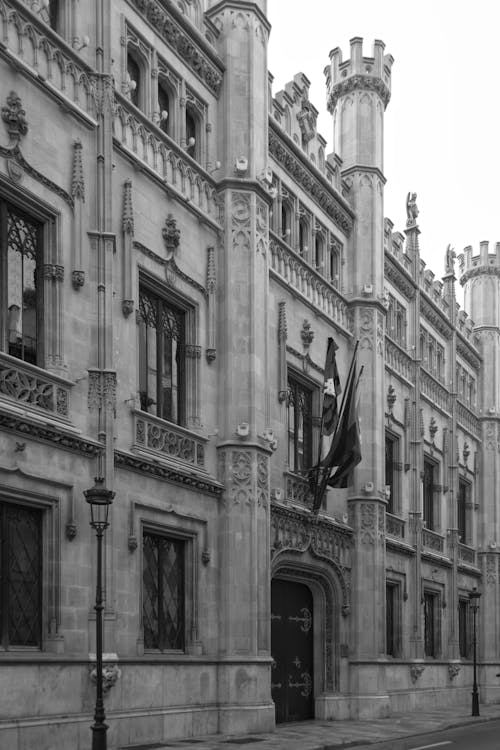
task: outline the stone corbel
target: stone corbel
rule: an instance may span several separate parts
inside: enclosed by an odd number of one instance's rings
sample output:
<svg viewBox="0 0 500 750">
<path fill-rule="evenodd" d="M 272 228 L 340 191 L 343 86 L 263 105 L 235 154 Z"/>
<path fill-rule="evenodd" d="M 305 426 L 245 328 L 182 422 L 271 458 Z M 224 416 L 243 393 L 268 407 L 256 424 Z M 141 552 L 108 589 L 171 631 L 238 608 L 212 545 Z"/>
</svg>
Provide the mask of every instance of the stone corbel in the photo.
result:
<svg viewBox="0 0 500 750">
<path fill-rule="evenodd" d="M 415 684 L 422 674 L 425 669 L 425 664 L 419 664 L 415 663 L 410 665 L 410 674 L 412 682 Z"/>
<path fill-rule="evenodd" d="M 103 692 L 106 693 L 113 687 L 121 676 L 121 670 L 116 662 L 103 662 L 102 670 L 103 674 Z M 95 666 L 91 666 L 89 670 L 90 679 L 94 684 L 96 683 L 97 673 Z"/>
</svg>

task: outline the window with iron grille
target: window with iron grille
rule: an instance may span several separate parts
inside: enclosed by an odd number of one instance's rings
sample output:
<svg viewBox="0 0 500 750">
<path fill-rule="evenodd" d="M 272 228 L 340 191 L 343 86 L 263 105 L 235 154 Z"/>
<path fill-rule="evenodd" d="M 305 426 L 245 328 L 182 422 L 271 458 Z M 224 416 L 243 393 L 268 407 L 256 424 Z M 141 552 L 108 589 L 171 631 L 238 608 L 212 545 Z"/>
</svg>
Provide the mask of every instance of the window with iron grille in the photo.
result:
<svg viewBox="0 0 500 750">
<path fill-rule="evenodd" d="M 3 502 L 0 505 L 0 614 L 1 644 L 4 649 L 28 647 L 41 648 L 42 638 L 42 511 L 20 505 Z"/>
<path fill-rule="evenodd" d="M 312 427 L 312 416 L 313 394 L 312 389 L 289 373 L 288 380 L 288 409 L 287 413 L 288 429 L 288 462 L 290 470 L 300 472 L 312 466 L 312 444 L 313 440 Z"/>
<path fill-rule="evenodd" d="M 151 650 L 184 650 L 185 644 L 185 541 L 144 530 L 143 537 L 143 616 L 144 648 Z"/>
<path fill-rule="evenodd" d="M 438 595 L 431 592 L 424 592 L 424 652 L 426 656 L 436 658 L 438 654 L 439 644 L 438 598 Z"/>
<path fill-rule="evenodd" d="M 141 409 L 162 418 L 180 425 L 185 424 L 185 324 L 186 312 L 145 285 L 141 285 L 139 292 L 139 385 Z"/>
<path fill-rule="evenodd" d="M 468 658 L 469 654 L 469 643 L 470 639 L 469 628 L 469 601 L 465 599 L 459 599 L 458 614 L 459 638 L 459 653 L 461 658 Z"/>
<path fill-rule="evenodd" d="M 40 342 L 42 326 L 41 322 L 42 304 L 42 276 L 40 272 L 41 265 L 42 225 L 27 214 L 5 201 L 0 200 L 0 310 L 2 350 L 15 357 L 33 364 L 41 364 L 42 359 Z"/>
<path fill-rule="evenodd" d="M 401 630 L 400 625 L 401 620 L 400 613 L 400 588 L 399 584 L 392 582 L 386 582 L 386 654 L 395 657 L 400 656 L 400 634 Z"/>
</svg>

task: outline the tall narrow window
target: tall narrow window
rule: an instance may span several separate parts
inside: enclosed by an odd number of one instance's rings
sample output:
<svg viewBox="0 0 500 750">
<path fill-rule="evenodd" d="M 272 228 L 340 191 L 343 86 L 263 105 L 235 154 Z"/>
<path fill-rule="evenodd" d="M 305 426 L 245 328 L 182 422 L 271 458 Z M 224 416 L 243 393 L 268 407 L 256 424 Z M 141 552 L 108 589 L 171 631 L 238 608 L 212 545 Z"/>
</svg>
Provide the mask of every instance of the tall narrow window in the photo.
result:
<svg viewBox="0 0 500 750">
<path fill-rule="evenodd" d="M 160 114 L 160 119 L 159 126 L 166 134 L 172 135 L 171 127 L 171 107 L 169 91 L 164 83 L 160 82 L 158 86 L 158 99 Z"/>
<path fill-rule="evenodd" d="M 3 349 L 13 356 L 33 364 L 42 364 L 40 343 L 42 300 L 41 275 L 39 271 L 41 260 L 41 225 L 13 207 L 0 201 L 0 258 L 1 310 Z"/>
<path fill-rule="evenodd" d="M 396 657 L 400 655 L 400 629 L 399 625 L 400 621 L 399 613 L 400 601 L 399 594 L 400 588 L 396 583 L 388 582 L 386 585 L 386 653 L 391 656 Z"/>
<path fill-rule="evenodd" d="M 434 529 L 435 525 L 434 493 L 435 477 L 435 464 L 424 458 L 423 496 L 423 519 L 428 529 Z"/>
<path fill-rule="evenodd" d="M 127 71 L 126 94 L 133 104 L 138 107 L 140 106 L 140 96 L 141 80 L 140 67 L 137 61 L 134 59 L 133 54 L 129 51 L 127 58 Z"/>
<path fill-rule="evenodd" d="M 329 253 L 329 278 L 332 283 L 336 286 L 338 285 L 339 277 L 339 258 L 338 253 L 336 249 L 331 247 Z"/>
<path fill-rule="evenodd" d="M 324 245 L 323 238 L 318 234 L 316 234 L 315 241 L 315 266 L 318 271 L 322 272 L 324 268 Z"/>
<path fill-rule="evenodd" d="M 396 439 L 390 435 L 386 435 L 385 440 L 385 485 L 388 492 L 388 498 L 387 512 L 394 514 L 396 507 L 396 499 L 395 495 L 397 486 L 395 479 L 395 468 L 397 460 L 398 444 Z"/>
<path fill-rule="evenodd" d="M 19 505 L 2 502 L 0 506 L 0 618 L 1 642 L 4 649 L 20 647 L 40 647 L 42 638 L 42 576 L 41 511 Z"/>
<path fill-rule="evenodd" d="M 141 409 L 177 424 L 183 424 L 185 420 L 185 312 L 174 306 L 148 288 L 141 285 L 139 296 L 139 385 Z"/>
<path fill-rule="evenodd" d="M 308 252 L 308 224 L 304 219 L 300 219 L 299 224 L 299 251 L 302 256 L 306 257 Z"/>
<path fill-rule="evenodd" d="M 199 152 L 198 135 L 197 121 L 195 116 L 189 107 L 186 107 L 186 151 L 192 158 L 196 159 Z"/>
<path fill-rule="evenodd" d="M 282 238 L 285 242 L 289 243 L 291 238 L 291 210 L 289 206 L 283 201 L 281 211 L 281 230 Z"/>
<path fill-rule="evenodd" d="M 49 6 L 48 10 L 49 14 L 49 24 L 54 31 L 60 33 L 60 0 L 49 0 Z"/>
<path fill-rule="evenodd" d="M 143 537 L 143 617 L 144 645 L 145 649 L 168 650 L 183 650 L 185 643 L 185 567 L 184 563 L 185 549 L 185 542 L 145 531 Z"/>
<path fill-rule="evenodd" d="M 437 658 L 438 650 L 438 612 L 437 608 L 438 602 L 438 598 L 435 593 L 424 592 L 424 652 L 426 656 Z"/>
<path fill-rule="evenodd" d="M 468 658 L 469 654 L 469 602 L 465 599 L 459 599 L 458 615 L 459 635 L 459 653 L 461 658 Z"/>
<path fill-rule="evenodd" d="M 464 544 L 468 544 L 467 513 L 467 505 L 469 497 L 470 487 L 469 483 L 460 478 L 459 479 L 457 505 L 457 524 L 460 541 Z"/>
<path fill-rule="evenodd" d="M 308 468 L 312 465 L 312 391 L 299 381 L 289 376 L 288 385 L 289 392 L 288 405 L 288 461 L 291 471 L 301 471 Z"/>
</svg>

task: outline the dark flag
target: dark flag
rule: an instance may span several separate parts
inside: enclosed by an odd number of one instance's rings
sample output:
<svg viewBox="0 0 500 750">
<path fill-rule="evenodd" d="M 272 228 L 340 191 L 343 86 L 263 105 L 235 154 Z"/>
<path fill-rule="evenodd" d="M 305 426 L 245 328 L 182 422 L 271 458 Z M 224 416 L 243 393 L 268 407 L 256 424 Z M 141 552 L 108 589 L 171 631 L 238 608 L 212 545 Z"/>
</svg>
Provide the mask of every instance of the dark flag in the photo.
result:
<svg viewBox="0 0 500 750">
<path fill-rule="evenodd" d="M 357 376 L 356 362 L 354 364 L 353 371 L 340 421 L 329 452 L 322 463 L 330 471 L 326 484 L 331 487 L 338 488 L 346 488 L 350 483 L 353 469 L 361 460 L 361 446 L 358 411 L 357 389 L 362 370 Z M 331 474 L 331 470 L 336 467 L 335 473 Z"/>
<path fill-rule="evenodd" d="M 338 396 L 341 392 L 340 381 L 336 360 L 336 351 L 338 348 L 333 338 L 329 336 L 328 341 L 325 365 L 323 395 L 322 427 L 321 432 L 322 435 L 331 435 L 336 429 L 338 422 Z"/>
</svg>

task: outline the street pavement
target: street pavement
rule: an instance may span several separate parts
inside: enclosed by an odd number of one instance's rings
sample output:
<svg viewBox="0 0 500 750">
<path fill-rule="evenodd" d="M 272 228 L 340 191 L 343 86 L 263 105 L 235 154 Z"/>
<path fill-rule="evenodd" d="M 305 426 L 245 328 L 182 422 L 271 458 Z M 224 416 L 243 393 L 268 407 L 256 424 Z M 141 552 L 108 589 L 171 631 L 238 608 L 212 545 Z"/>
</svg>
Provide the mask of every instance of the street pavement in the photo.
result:
<svg viewBox="0 0 500 750">
<path fill-rule="evenodd" d="M 238 750 L 242 748 L 246 750 L 335 750 L 339 748 L 363 748 L 369 746 L 372 750 L 376 750 L 377 743 L 391 743 L 383 746 L 392 750 L 405 750 L 409 747 L 408 738 L 456 727 L 500 719 L 500 704 L 488 705 L 480 705 L 480 717 L 472 717 L 469 709 L 463 707 L 404 714 L 395 714 L 388 718 L 365 721 L 312 721 L 278 725 L 275 732 L 243 736 L 225 735 L 212 735 L 208 737 L 169 741 L 164 744 L 156 743 L 122 746 L 121 750 L 168 750 L 172 748 L 181 748 L 195 750 Z"/>
</svg>

